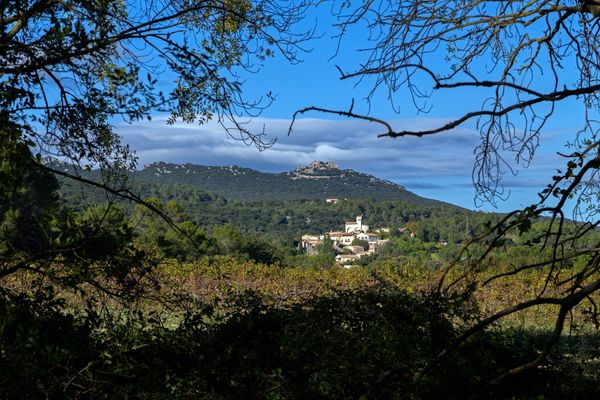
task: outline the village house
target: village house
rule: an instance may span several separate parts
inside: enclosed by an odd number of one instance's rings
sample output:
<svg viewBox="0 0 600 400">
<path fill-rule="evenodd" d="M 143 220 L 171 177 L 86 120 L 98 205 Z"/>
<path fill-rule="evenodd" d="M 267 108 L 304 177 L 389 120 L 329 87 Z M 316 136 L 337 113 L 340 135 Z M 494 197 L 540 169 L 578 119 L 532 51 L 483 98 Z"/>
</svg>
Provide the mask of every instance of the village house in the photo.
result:
<svg viewBox="0 0 600 400">
<path fill-rule="evenodd" d="M 371 243 L 381 240 L 381 236 L 379 234 L 362 232 L 356 235 L 357 239 Z"/>
<path fill-rule="evenodd" d="M 303 235 L 301 239 L 301 247 L 303 252 L 308 255 L 313 255 L 317 254 L 319 250 L 319 246 L 323 244 L 324 239 L 324 235 L 318 235 L 320 236 L 312 235 Z"/>
<path fill-rule="evenodd" d="M 387 239 L 383 239 L 385 240 L 379 240 L 375 242 L 369 243 L 369 248 L 368 253 L 371 254 L 378 253 L 385 245 L 386 243 L 390 241 Z"/>
<path fill-rule="evenodd" d="M 351 253 L 356 254 L 361 254 L 365 252 L 365 248 L 363 246 L 357 245 L 348 245 L 350 246 L 345 246 L 344 249 L 346 249 L 350 251 Z"/>
<path fill-rule="evenodd" d="M 351 234 L 344 234 L 340 236 L 340 244 L 344 246 L 347 246 L 352 244 L 352 243 L 355 239 L 355 235 Z"/>
<path fill-rule="evenodd" d="M 330 231 L 328 235 L 331 240 L 335 243 L 340 241 L 341 236 L 345 234 L 345 232 L 337 231 Z"/>
<path fill-rule="evenodd" d="M 350 264 L 354 261 L 358 260 L 360 257 L 360 255 L 354 254 L 340 254 L 335 257 L 337 263 L 343 265 Z"/>
</svg>

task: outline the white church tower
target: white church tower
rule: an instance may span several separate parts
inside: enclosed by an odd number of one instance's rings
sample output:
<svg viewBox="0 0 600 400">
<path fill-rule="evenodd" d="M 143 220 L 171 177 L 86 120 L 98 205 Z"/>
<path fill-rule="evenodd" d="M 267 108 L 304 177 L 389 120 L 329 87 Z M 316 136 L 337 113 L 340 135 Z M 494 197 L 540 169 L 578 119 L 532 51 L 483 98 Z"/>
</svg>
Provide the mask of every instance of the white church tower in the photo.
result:
<svg viewBox="0 0 600 400">
<path fill-rule="evenodd" d="M 368 232 L 369 228 L 369 226 L 367 225 L 363 225 L 362 220 L 362 215 L 358 215 L 357 217 L 356 215 L 356 221 L 354 221 L 346 222 L 345 227 L 345 232 L 348 233 L 353 233 Z"/>
</svg>

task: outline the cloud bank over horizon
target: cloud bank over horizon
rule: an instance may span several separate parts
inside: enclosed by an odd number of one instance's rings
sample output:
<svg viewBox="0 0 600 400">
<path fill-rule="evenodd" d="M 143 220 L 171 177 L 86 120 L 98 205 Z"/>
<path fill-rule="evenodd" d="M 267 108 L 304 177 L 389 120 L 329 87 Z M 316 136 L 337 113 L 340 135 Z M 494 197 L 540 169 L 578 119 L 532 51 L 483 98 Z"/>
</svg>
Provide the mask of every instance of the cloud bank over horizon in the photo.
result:
<svg viewBox="0 0 600 400">
<path fill-rule="evenodd" d="M 254 131 L 265 131 L 268 135 L 267 139 L 276 139 L 274 145 L 264 151 L 227 137 L 223 128 L 214 121 L 204 125 L 178 123 L 171 125 L 166 125 L 166 118 L 161 117 L 145 122 L 117 125 L 116 130 L 137 153 L 140 166 L 157 161 L 206 165 L 236 165 L 266 172 L 279 172 L 288 171 L 300 164 L 305 165 L 314 160 L 335 161 L 342 169 L 352 169 L 395 182 L 418 194 L 473 208 L 474 190 L 472 186 L 471 174 L 475 157 L 473 152 L 479 141 L 479 133 L 473 129 L 463 128 L 424 138 L 408 137 L 393 139 L 376 137 L 382 132 L 381 126 L 363 121 L 353 120 L 334 120 L 311 118 L 297 120 L 292 133 L 287 136 L 290 120 L 284 119 L 256 118 L 247 124 Z M 535 194 L 545 185 L 558 164 L 558 156 L 554 155 L 556 144 L 548 145 L 544 143 L 542 149 L 552 148 L 538 154 L 528 169 L 519 171 L 518 177 L 507 173 L 503 182 L 505 187 L 512 192 L 513 198 L 506 205 L 512 208 L 521 205 L 521 197 L 528 197 L 528 201 L 535 201 Z M 400 130 L 423 129 L 439 126 L 446 120 L 435 118 L 415 118 L 394 121 L 395 128 Z"/>
</svg>

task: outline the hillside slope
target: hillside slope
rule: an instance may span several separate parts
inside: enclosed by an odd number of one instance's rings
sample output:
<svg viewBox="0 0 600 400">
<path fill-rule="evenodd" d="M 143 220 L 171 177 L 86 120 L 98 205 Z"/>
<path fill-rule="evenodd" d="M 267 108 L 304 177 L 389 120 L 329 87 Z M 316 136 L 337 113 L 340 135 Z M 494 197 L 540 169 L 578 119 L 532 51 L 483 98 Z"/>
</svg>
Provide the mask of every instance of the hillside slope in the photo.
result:
<svg viewBox="0 0 600 400">
<path fill-rule="evenodd" d="M 160 162 L 147 165 L 135 174 L 138 182 L 178 184 L 189 185 L 204 191 L 214 193 L 231 200 L 259 201 L 264 200 L 299 200 L 332 198 L 388 200 L 398 200 L 423 205 L 439 204 L 439 202 L 421 197 L 392 182 L 380 179 L 373 176 L 347 169 L 340 169 L 333 163 L 316 161 L 305 167 L 299 167 L 292 171 L 283 173 L 267 173 L 235 166 L 213 167 L 188 164 L 173 164 Z"/>
</svg>

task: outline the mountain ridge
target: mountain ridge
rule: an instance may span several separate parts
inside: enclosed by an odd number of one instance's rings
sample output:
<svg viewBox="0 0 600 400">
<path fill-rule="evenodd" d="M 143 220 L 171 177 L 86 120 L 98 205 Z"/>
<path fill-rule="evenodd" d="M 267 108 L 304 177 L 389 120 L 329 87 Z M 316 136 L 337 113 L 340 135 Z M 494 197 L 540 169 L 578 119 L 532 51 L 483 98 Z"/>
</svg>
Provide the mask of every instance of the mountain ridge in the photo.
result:
<svg viewBox="0 0 600 400">
<path fill-rule="evenodd" d="M 396 200 L 411 202 L 424 205 L 445 203 L 419 196 L 409 191 L 402 185 L 351 169 L 341 169 L 333 162 L 314 161 L 306 166 L 298 166 L 293 171 L 273 173 L 260 171 L 235 165 L 223 166 L 209 166 L 187 163 L 179 164 L 160 161 L 144 165 L 142 169 L 134 172 L 135 180 L 150 183 L 175 183 L 193 186 L 204 191 L 214 193 L 229 199 L 255 201 L 276 199 L 281 200 L 309 200 L 331 198 L 355 199 Z"/>
</svg>

